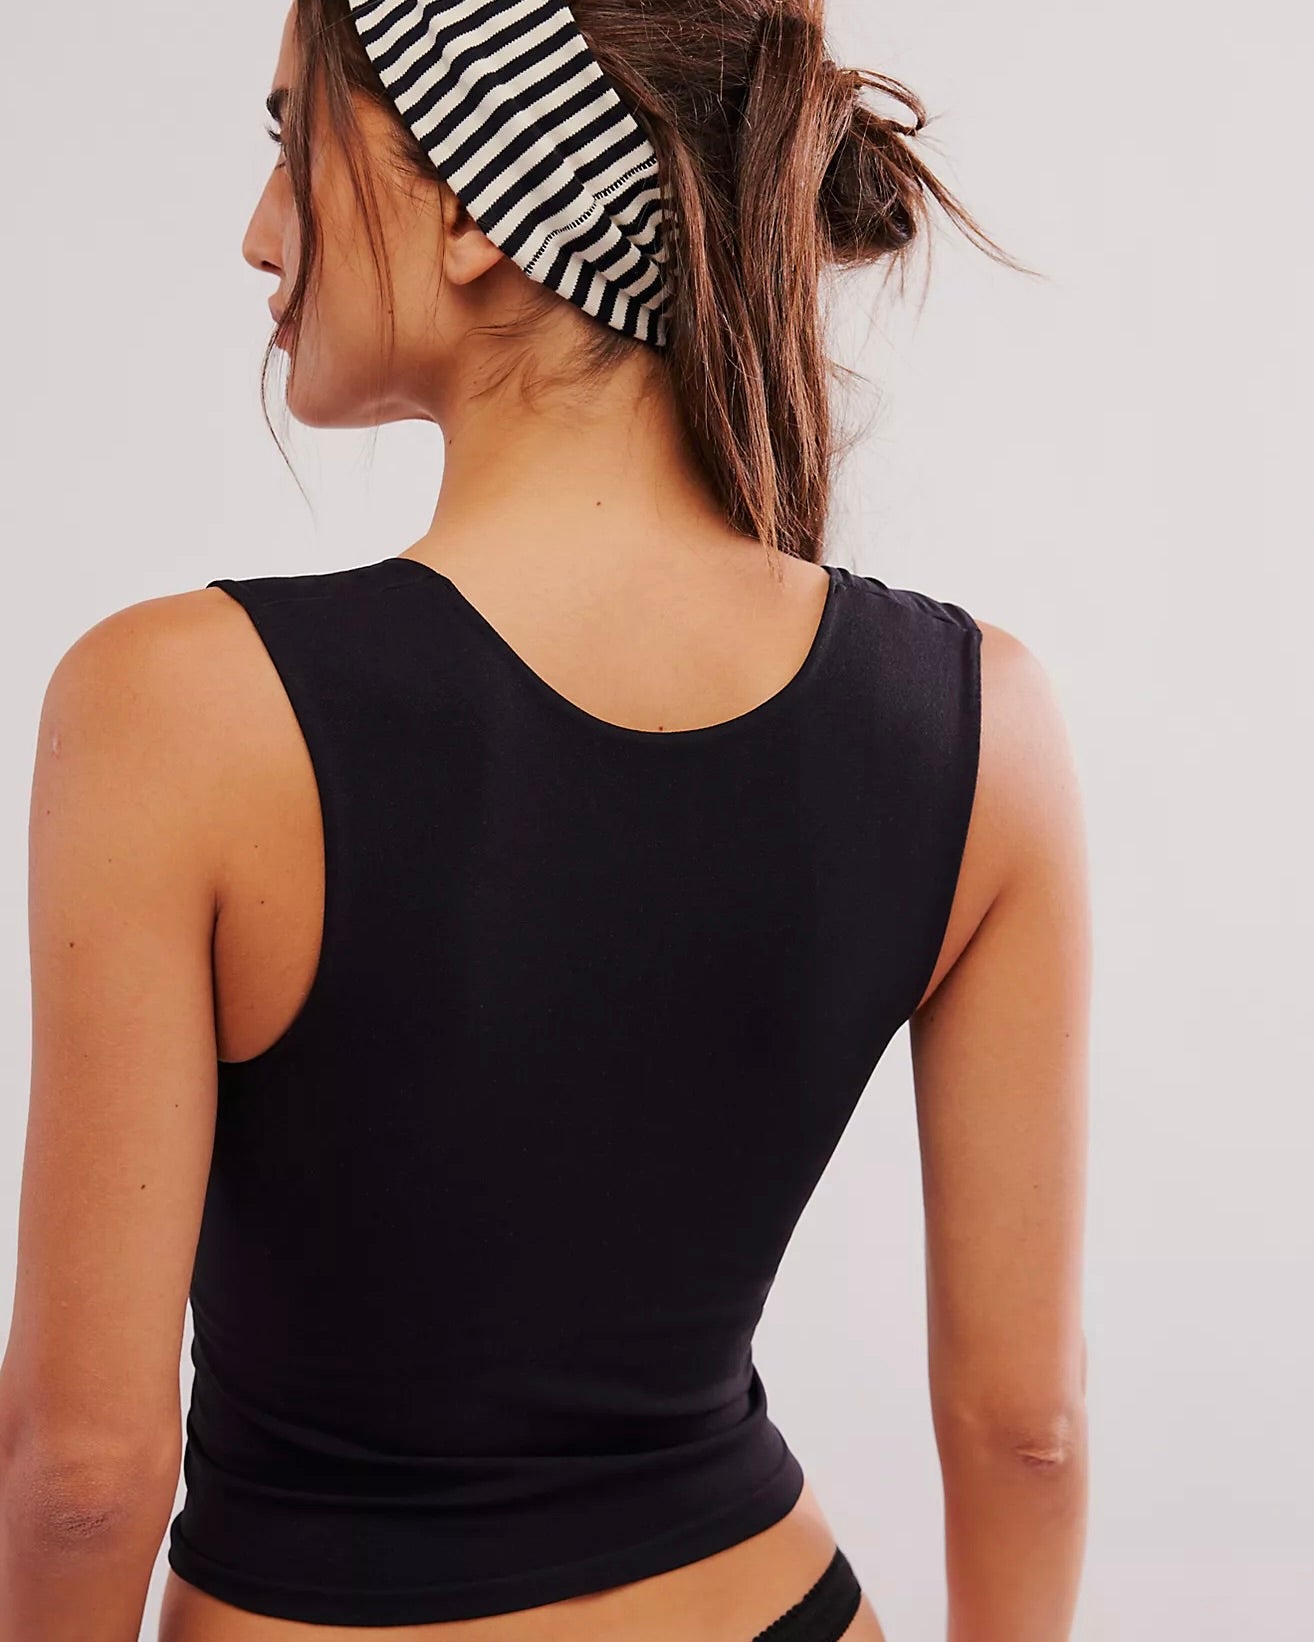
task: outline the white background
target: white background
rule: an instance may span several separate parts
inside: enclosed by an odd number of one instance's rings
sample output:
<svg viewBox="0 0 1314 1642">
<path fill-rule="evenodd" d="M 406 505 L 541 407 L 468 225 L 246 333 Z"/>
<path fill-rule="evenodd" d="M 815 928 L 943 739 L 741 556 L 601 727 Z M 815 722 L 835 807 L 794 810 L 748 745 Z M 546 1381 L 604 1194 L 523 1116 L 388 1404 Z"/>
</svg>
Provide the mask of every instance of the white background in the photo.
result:
<svg viewBox="0 0 1314 1642">
<path fill-rule="evenodd" d="M 1309 1638 L 1313 1633 L 1312 1272 L 1310 496 L 1311 255 L 1306 18 L 1295 6 L 940 4 L 830 0 L 836 55 L 902 78 L 935 114 L 921 152 L 988 230 L 1045 282 L 1003 271 L 942 223 L 925 307 L 858 280 L 841 299 L 842 355 L 880 386 L 853 405 L 870 426 L 840 485 L 830 559 L 955 602 L 1021 636 L 1057 679 L 1077 749 L 1089 813 L 1097 950 L 1086 1295 L 1092 1461 L 1091 1520 L 1076 1642 Z M 0 829 L 0 1321 L 8 1318 L 27 1084 L 26 809 L 40 697 L 55 662 L 77 635 L 115 608 L 220 576 L 337 568 L 399 551 L 426 529 L 442 466 L 438 430 L 416 423 L 369 436 L 292 428 L 291 453 L 315 507 L 310 513 L 263 427 L 255 389 L 272 282 L 244 267 L 239 242 L 273 153 L 260 129 L 284 11 L 268 0 L 114 6 L 13 7 L 0 66 L 5 167 L 2 649 Z M 905 1035 L 888 1052 L 798 1229 L 757 1339 L 773 1416 L 798 1454 L 893 1642 L 937 1642 L 944 1635 L 940 1499 L 926 1388 L 920 1185 Z M 143 1635 L 153 1638 L 163 1546 Z"/>
</svg>

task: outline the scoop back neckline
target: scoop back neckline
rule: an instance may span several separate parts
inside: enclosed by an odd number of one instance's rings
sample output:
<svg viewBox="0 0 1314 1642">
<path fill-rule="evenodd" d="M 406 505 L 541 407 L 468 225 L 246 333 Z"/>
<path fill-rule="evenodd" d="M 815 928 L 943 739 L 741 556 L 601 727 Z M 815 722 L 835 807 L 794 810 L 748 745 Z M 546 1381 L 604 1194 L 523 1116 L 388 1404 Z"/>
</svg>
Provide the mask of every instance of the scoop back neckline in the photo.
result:
<svg viewBox="0 0 1314 1642">
<path fill-rule="evenodd" d="M 653 730 L 618 724 L 593 713 L 567 697 L 536 672 L 511 644 L 448 576 L 422 559 L 392 554 L 381 565 L 406 564 L 415 566 L 422 578 L 446 596 L 467 623 L 500 653 L 522 679 L 555 710 L 606 737 L 635 744 L 685 744 L 722 738 L 756 727 L 774 717 L 806 690 L 806 686 L 819 669 L 838 618 L 840 567 L 829 563 L 820 565 L 829 579 L 821 614 L 810 645 L 800 665 L 778 690 L 742 713 L 711 724 L 672 730 Z"/>
</svg>

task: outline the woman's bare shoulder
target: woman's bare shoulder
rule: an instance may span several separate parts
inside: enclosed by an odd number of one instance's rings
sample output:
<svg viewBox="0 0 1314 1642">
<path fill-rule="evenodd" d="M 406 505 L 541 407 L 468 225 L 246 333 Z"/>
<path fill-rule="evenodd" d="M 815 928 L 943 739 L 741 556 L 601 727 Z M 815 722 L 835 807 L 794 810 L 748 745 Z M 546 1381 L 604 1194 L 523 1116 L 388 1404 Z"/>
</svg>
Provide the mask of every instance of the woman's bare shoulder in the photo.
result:
<svg viewBox="0 0 1314 1642">
<path fill-rule="evenodd" d="M 982 876 L 989 885 L 991 901 L 1036 865 L 1039 855 L 1070 845 L 1081 828 L 1081 800 L 1074 748 L 1060 692 L 1052 673 L 1033 648 L 1011 630 L 983 620 L 981 627 L 981 742 L 972 828 Z"/>
</svg>

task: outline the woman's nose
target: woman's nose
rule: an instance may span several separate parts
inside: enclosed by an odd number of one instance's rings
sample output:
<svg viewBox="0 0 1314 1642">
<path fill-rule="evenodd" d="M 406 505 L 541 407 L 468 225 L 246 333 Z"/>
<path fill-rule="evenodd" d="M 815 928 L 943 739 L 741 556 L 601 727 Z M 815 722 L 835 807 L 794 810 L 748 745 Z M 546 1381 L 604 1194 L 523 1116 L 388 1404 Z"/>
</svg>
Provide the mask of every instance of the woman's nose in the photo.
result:
<svg viewBox="0 0 1314 1642">
<path fill-rule="evenodd" d="M 242 255 L 247 264 L 258 271 L 271 272 L 281 277 L 283 270 L 283 248 L 281 228 L 277 212 L 270 197 L 270 186 L 267 185 L 253 213 L 242 241 Z"/>
</svg>

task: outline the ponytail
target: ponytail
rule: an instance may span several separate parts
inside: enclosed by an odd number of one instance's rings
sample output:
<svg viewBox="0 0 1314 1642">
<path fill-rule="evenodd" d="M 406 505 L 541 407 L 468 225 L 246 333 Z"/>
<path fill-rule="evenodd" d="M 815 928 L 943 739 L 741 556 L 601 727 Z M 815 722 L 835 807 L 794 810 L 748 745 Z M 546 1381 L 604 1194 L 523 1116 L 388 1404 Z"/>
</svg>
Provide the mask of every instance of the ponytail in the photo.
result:
<svg viewBox="0 0 1314 1642">
<path fill-rule="evenodd" d="M 767 432 L 757 451 L 758 471 L 747 500 L 756 534 L 765 541 L 811 557 L 824 520 L 830 486 L 831 417 L 818 290 L 829 247 L 823 205 L 826 176 L 847 138 L 852 119 L 852 90 L 827 56 L 820 28 L 791 6 L 779 6 L 766 13 L 751 64 L 735 152 L 735 260 L 748 314 L 747 347 L 754 391 Z"/>
<path fill-rule="evenodd" d="M 928 194 L 990 256 L 1017 271 L 1030 273 L 990 240 L 909 145 L 927 121 L 917 96 L 889 76 L 841 68 L 831 57 L 814 6 L 799 0 L 572 0 L 578 23 L 654 142 L 662 165 L 671 233 L 668 367 L 691 441 L 732 525 L 774 549 L 814 561 L 823 558 L 834 449 L 830 394 L 833 367 L 826 353 L 819 293 L 828 268 L 905 261 L 926 222 Z M 914 116 L 909 126 L 880 115 L 862 99 L 867 89 L 901 100 Z M 614 354 L 617 344 L 600 336 L 597 347 Z"/>
</svg>

